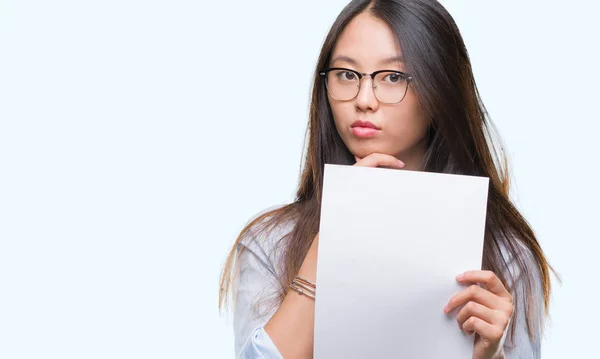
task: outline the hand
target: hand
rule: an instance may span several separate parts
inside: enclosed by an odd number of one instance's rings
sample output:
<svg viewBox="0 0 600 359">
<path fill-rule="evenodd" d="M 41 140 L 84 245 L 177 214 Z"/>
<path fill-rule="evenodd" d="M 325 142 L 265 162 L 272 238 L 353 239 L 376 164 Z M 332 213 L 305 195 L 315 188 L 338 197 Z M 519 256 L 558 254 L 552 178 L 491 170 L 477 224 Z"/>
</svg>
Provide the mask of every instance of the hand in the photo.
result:
<svg viewBox="0 0 600 359">
<path fill-rule="evenodd" d="M 488 271 L 477 270 L 466 272 L 456 277 L 459 283 L 473 283 L 473 284 L 452 297 L 444 309 L 444 313 L 449 313 L 463 305 L 456 318 L 460 328 L 470 335 L 476 333 L 474 348 L 473 359 L 491 359 L 503 357 L 502 341 L 514 310 L 512 297 L 495 273 Z M 476 283 L 484 284 L 486 288 L 476 285 Z"/>
<path fill-rule="evenodd" d="M 358 157 L 354 156 L 356 161 L 355 166 L 372 167 L 383 167 L 401 169 L 406 165 L 403 162 L 394 157 L 390 155 L 378 153 L 372 153 L 367 156 L 363 158 Z"/>
</svg>

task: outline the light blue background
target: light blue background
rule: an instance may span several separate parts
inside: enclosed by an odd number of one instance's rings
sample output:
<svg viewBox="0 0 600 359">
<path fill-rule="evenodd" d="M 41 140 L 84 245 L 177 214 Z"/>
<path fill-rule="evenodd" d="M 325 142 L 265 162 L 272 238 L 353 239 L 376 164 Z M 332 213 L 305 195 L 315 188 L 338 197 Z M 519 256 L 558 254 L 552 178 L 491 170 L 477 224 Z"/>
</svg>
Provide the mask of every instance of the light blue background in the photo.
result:
<svg viewBox="0 0 600 359">
<path fill-rule="evenodd" d="M 232 320 L 217 313 L 218 275 L 227 252 L 245 221 L 261 209 L 292 200 L 298 179 L 307 118 L 310 81 L 320 46 L 328 28 L 346 1 L 92 1 L 0 1 L 0 358 L 233 358 Z M 535 229 L 550 260 L 564 277 L 564 286 L 555 288 L 551 313 L 554 320 L 543 345 L 544 358 L 588 358 L 596 346 L 600 315 L 597 309 L 598 255 L 600 251 L 598 169 L 599 98 L 598 2 L 502 1 L 443 1 L 457 21 L 469 49 L 480 92 L 507 145 L 515 178 L 515 200 Z"/>
</svg>

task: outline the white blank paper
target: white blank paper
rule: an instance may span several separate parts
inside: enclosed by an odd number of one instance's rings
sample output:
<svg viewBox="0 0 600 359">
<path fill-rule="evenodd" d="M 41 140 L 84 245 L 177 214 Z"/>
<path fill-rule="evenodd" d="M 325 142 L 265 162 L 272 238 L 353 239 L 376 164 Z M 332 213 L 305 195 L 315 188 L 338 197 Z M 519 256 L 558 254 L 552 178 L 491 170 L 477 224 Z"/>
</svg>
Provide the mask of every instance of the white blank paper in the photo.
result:
<svg viewBox="0 0 600 359">
<path fill-rule="evenodd" d="M 472 357 L 473 336 L 468 336 L 460 330 L 455 319 L 456 311 L 449 315 L 443 314 L 443 307 L 453 295 L 464 288 L 456 282 L 455 276 L 463 271 L 481 268 L 488 187 L 489 178 L 327 164 L 325 168 L 318 255 L 314 355 L 315 359 L 358 358 L 426 358 L 463 359 Z"/>
</svg>

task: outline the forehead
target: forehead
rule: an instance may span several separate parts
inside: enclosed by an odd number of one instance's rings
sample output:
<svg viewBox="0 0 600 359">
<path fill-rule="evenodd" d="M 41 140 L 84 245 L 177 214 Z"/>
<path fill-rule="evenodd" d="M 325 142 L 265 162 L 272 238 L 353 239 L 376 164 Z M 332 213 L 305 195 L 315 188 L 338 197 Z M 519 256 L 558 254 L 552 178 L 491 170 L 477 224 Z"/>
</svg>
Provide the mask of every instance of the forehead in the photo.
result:
<svg viewBox="0 0 600 359">
<path fill-rule="evenodd" d="M 332 53 L 331 59 L 332 61 L 331 65 L 347 63 L 347 60 L 340 60 L 340 58 L 350 58 L 355 60 L 357 66 L 361 66 L 363 70 L 372 69 L 389 59 L 401 56 L 401 50 L 392 31 L 384 21 L 373 16 L 369 12 L 364 12 L 355 17 L 346 27 L 340 35 Z"/>
</svg>

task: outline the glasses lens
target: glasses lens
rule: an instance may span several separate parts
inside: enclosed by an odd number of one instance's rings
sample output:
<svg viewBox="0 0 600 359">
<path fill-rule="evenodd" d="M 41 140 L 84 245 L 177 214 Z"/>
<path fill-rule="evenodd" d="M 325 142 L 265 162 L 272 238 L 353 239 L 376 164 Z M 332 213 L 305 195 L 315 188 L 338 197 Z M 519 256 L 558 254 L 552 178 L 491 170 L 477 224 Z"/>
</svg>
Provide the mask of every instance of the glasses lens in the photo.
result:
<svg viewBox="0 0 600 359">
<path fill-rule="evenodd" d="M 376 75 L 374 80 L 375 94 L 379 101 L 386 103 L 397 103 L 402 101 L 407 91 L 408 81 L 406 77 L 403 73 L 395 72 L 389 71 L 391 72 L 383 72 Z"/>
<path fill-rule="evenodd" d="M 326 78 L 326 84 L 329 94 L 335 99 L 345 101 L 353 99 L 358 94 L 360 81 L 359 77 L 356 73 L 346 70 L 334 70 L 336 69 L 328 71 Z"/>
</svg>

